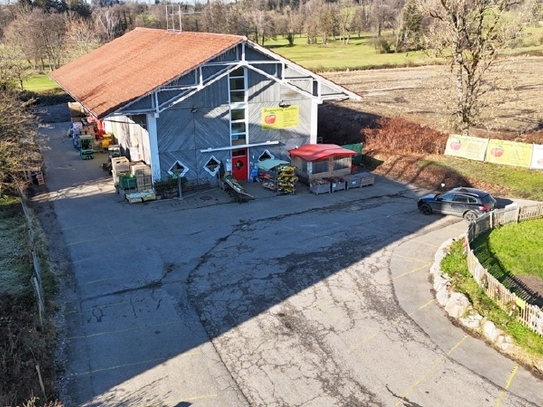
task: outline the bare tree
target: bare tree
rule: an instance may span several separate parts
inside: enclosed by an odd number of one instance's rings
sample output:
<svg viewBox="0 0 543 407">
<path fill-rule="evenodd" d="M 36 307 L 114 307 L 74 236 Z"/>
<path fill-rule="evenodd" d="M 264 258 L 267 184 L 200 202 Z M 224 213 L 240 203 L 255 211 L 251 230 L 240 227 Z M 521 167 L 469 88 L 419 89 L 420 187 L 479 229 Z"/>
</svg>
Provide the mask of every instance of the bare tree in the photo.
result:
<svg viewBox="0 0 543 407">
<path fill-rule="evenodd" d="M 81 18 L 77 18 L 68 22 L 68 27 L 65 39 L 65 54 L 67 59 L 72 60 L 76 59 L 99 47 L 101 44 L 97 35 L 93 28 L 92 21 L 86 20 Z"/>
<path fill-rule="evenodd" d="M 386 29 L 393 28 L 396 24 L 397 17 L 400 12 L 402 6 L 399 3 L 399 1 L 393 0 L 374 0 L 371 4 L 371 17 L 372 25 L 377 32 L 377 36 L 378 38 L 382 36 L 382 31 Z"/>
<path fill-rule="evenodd" d="M 23 50 L 25 59 L 30 62 L 35 70 L 45 71 L 48 66 L 51 70 L 59 67 L 62 61 L 62 57 L 64 38 L 66 28 L 65 19 L 63 15 L 53 12 L 43 12 L 40 8 L 35 8 L 28 14 L 22 14 L 5 29 L 5 36 L 10 43 L 17 44 Z"/>
<path fill-rule="evenodd" d="M 15 184 L 23 178 L 21 173 L 34 167 L 39 164 L 39 155 L 36 141 L 35 118 L 30 112 L 28 103 L 22 102 L 17 96 L 16 92 L 5 89 L 0 95 L 0 196 L 5 188 Z"/>
<path fill-rule="evenodd" d="M 355 8 L 352 0 L 340 0 L 339 20 L 339 24 L 340 36 L 343 44 L 348 44 L 350 40 L 351 32 L 353 28 L 353 23 L 355 15 Z"/>
<path fill-rule="evenodd" d="M 92 15 L 96 32 L 99 37 L 101 42 L 108 42 L 116 38 L 116 34 L 119 30 L 120 23 L 120 19 L 118 15 L 115 11 L 113 7 L 101 7 L 99 8 L 95 8 Z"/>
<path fill-rule="evenodd" d="M 286 38 L 290 46 L 294 46 L 295 35 L 301 31 L 303 26 L 301 23 L 302 20 L 297 12 L 287 5 L 282 9 L 283 13 L 277 17 L 276 22 L 276 29 L 278 34 L 280 34 Z"/>
<path fill-rule="evenodd" d="M 496 88 L 496 84 L 489 80 L 490 74 L 500 57 L 500 51 L 510 46 L 510 44 L 518 39 L 522 31 L 522 13 L 513 13 L 509 12 L 519 4 L 514 0 L 437 0 L 439 1 L 424 4 L 426 12 L 433 17 L 433 24 L 428 36 L 430 48 L 436 51 L 439 56 L 447 58 L 450 62 L 450 71 L 455 78 L 456 104 L 453 123 L 456 130 L 468 135 L 471 128 L 480 124 L 481 109 L 492 103 L 487 95 Z"/>
<path fill-rule="evenodd" d="M 215 33 L 227 33 L 229 28 L 228 17 L 228 6 L 219 0 L 215 0 L 205 6 L 202 13 L 202 27 L 203 31 Z"/>
<path fill-rule="evenodd" d="M 6 89 L 12 81 L 17 81 L 21 90 L 23 90 L 23 82 L 35 73 L 32 66 L 26 58 L 21 45 L 6 38 L 3 43 L 0 43 L 0 89 Z"/>
<path fill-rule="evenodd" d="M 26 29 L 30 31 L 37 50 L 41 50 L 42 54 L 47 60 L 50 70 L 54 70 L 62 65 L 62 55 L 64 48 L 64 39 L 66 32 L 66 21 L 63 15 L 56 13 L 46 13 L 39 9 L 34 9 L 30 16 L 30 26 Z M 42 65 L 42 69 L 45 70 L 45 66 Z"/>
</svg>

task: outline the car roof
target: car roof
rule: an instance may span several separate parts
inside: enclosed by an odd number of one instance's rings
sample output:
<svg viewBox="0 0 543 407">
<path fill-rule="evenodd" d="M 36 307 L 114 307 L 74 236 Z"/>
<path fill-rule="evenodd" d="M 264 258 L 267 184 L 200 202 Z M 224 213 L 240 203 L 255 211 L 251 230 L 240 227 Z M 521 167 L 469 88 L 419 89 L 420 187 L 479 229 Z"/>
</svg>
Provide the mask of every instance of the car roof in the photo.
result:
<svg viewBox="0 0 543 407">
<path fill-rule="evenodd" d="M 479 189 L 467 187 L 458 187 L 451 190 L 452 192 L 456 192 L 474 196 L 478 197 L 482 197 L 488 195 L 489 195 L 489 193 L 485 191 Z"/>
</svg>

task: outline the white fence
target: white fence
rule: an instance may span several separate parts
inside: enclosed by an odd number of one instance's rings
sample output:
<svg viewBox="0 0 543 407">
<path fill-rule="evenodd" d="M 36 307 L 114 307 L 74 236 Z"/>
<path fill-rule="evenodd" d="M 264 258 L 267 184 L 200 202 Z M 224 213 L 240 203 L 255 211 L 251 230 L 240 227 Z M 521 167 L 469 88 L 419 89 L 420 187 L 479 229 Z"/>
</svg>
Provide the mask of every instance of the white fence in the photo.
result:
<svg viewBox="0 0 543 407">
<path fill-rule="evenodd" d="M 511 315 L 516 314 L 519 321 L 538 334 L 543 336 L 543 310 L 539 307 L 526 302 L 537 293 L 532 292 L 520 282 L 512 278 L 507 281 L 507 285 L 514 288 L 515 292 L 511 292 L 505 285 L 500 282 L 485 269 L 474 254 L 470 244 L 478 235 L 496 226 L 543 217 L 543 203 L 525 207 L 514 207 L 496 210 L 481 217 L 469 225 L 465 238 L 464 245 L 467 250 L 467 262 L 469 271 L 488 296 Z"/>
<path fill-rule="evenodd" d="M 39 259 L 34 249 L 34 240 L 35 234 L 32 228 L 32 222 L 30 214 L 27 206 L 25 200 L 21 194 L 20 202 L 22 206 L 26 219 L 28 227 L 28 231 L 31 245 L 31 252 L 33 260 L 34 272 L 31 278 L 31 283 L 34 289 L 38 307 L 38 312 L 41 326 L 43 327 L 43 318 L 45 311 L 45 301 L 42 281 L 41 276 L 40 264 Z"/>
</svg>

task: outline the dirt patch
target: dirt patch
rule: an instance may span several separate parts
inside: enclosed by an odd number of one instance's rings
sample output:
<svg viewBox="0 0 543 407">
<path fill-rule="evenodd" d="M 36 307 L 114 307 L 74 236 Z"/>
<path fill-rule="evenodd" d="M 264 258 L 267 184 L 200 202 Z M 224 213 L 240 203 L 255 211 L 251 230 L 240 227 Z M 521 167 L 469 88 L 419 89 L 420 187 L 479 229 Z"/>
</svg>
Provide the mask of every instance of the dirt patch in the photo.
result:
<svg viewBox="0 0 543 407">
<path fill-rule="evenodd" d="M 357 101 L 348 101 L 326 104 L 321 111 L 328 117 L 320 121 L 343 122 L 356 133 L 353 124 L 364 126 L 373 126 L 376 117 L 402 117 L 415 122 L 431 126 L 438 130 L 452 132 L 446 107 L 450 107 L 453 100 L 451 93 L 452 85 L 448 66 L 433 65 L 420 67 L 325 73 L 324 76 L 360 95 L 363 100 Z M 540 75 L 543 70 L 543 57 L 517 57 L 501 64 L 495 74 L 501 78 L 500 87 L 494 98 L 498 105 L 484 110 L 482 116 L 484 125 L 474 130 L 473 134 L 486 137 L 504 133 L 504 138 L 526 141 L 529 133 L 543 131 L 543 82 Z M 355 133 L 349 137 L 356 137 Z"/>
</svg>

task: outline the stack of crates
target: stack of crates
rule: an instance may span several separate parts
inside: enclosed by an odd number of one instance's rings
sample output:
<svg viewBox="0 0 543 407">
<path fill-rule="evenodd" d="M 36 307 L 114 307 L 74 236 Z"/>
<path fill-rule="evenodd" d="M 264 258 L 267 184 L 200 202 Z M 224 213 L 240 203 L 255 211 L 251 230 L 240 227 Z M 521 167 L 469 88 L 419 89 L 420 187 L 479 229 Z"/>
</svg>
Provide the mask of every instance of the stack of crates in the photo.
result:
<svg viewBox="0 0 543 407">
<path fill-rule="evenodd" d="M 153 187 L 152 183 L 152 179 L 151 170 L 150 166 L 142 162 L 135 162 L 130 165 L 130 172 L 136 179 L 137 188 L 138 192 L 142 192 L 149 191 Z"/>
<path fill-rule="evenodd" d="M 114 186 L 119 186 L 119 177 L 130 172 L 130 166 L 129 161 L 126 157 L 122 156 L 120 157 L 112 157 L 111 159 L 112 177 L 113 175 Z"/>
</svg>

